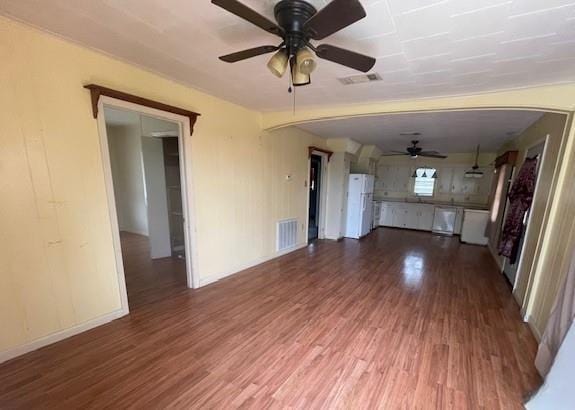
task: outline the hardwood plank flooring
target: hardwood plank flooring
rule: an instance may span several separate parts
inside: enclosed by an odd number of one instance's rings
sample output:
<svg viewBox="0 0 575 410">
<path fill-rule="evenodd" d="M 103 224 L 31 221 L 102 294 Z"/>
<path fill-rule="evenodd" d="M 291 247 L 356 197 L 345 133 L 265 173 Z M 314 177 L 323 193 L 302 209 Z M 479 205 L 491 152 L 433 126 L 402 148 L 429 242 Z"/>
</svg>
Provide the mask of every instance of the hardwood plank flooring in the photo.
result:
<svg viewBox="0 0 575 410">
<path fill-rule="evenodd" d="M 473 409 L 521 408 L 523 397 L 541 383 L 533 365 L 536 343 L 526 325 L 521 322 L 519 310 L 504 279 L 485 248 L 460 244 L 456 238 L 439 237 L 426 233 L 380 228 L 362 241 L 346 240 L 339 242 L 318 241 L 314 245 L 250 269 L 199 290 L 189 290 L 176 285 L 162 287 L 160 299 L 146 291 L 132 299 L 138 302 L 130 316 L 0 365 L 0 408 L 232 408 Z M 138 255 L 126 249 L 128 258 Z"/>
<path fill-rule="evenodd" d="M 150 256 L 150 247 L 148 237 L 141 235 L 121 231 L 120 235 L 126 282 L 130 310 L 137 309 L 143 305 L 171 297 L 172 293 L 187 289 L 187 284 L 185 260 L 174 257 L 163 258 L 152 260 Z"/>
</svg>

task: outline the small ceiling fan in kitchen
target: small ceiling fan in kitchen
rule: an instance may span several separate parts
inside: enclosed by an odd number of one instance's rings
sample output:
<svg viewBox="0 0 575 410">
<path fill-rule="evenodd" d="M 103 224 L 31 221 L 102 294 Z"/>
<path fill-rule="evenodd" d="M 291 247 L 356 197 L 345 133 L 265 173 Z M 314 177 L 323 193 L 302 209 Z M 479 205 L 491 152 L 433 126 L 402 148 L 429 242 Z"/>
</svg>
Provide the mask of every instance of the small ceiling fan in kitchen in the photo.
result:
<svg viewBox="0 0 575 410">
<path fill-rule="evenodd" d="M 265 45 L 237 52 L 219 57 L 224 62 L 233 63 L 268 53 L 275 52 L 267 64 L 268 69 L 275 75 L 281 78 L 290 64 L 291 82 L 292 86 L 303 86 L 311 83 L 311 74 L 316 67 L 316 62 L 313 57 L 313 52 L 319 58 L 327 60 L 367 73 L 374 65 L 376 60 L 372 57 L 328 44 L 312 45 L 311 40 L 321 40 L 366 17 L 366 13 L 359 0 L 333 0 L 318 12 L 312 4 L 302 0 L 283 0 L 278 2 L 274 8 L 275 23 L 236 0 L 212 0 L 212 3 L 276 36 L 281 38 L 279 45 Z"/>
<path fill-rule="evenodd" d="M 425 151 L 420 147 L 418 146 L 419 142 L 418 140 L 412 140 L 412 146 L 407 147 L 405 152 L 401 151 L 392 151 L 388 153 L 384 153 L 383 156 L 397 156 L 404 155 L 409 156 L 413 159 L 420 157 L 425 157 L 443 159 L 447 158 L 447 156 L 440 153 L 436 151 L 430 151 L 432 150 Z"/>
</svg>

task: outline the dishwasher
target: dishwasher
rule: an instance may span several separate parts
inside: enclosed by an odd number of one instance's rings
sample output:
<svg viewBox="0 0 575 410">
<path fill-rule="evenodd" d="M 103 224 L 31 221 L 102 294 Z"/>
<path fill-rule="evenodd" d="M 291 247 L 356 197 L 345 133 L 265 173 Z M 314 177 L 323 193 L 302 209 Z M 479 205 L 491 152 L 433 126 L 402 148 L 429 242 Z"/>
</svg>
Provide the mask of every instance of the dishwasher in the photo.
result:
<svg viewBox="0 0 575 410">
<path fill-rule="evenodd" d="M 450 207 L 435 207 L 433 223 L 432 230 L 433 233 L 445 235 L 452 235 L 454 234 L 456 215 L 457 213 L 456 208 Z"/>
</svg>

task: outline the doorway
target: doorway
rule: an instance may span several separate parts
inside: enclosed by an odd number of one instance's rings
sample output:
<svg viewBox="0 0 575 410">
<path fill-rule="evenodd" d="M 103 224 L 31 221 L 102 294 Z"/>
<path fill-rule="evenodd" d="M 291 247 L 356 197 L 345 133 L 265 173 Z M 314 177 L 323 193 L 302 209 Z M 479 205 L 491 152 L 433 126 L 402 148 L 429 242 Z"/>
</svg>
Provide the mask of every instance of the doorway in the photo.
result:
<svg viewBox="0 0 575 410">
<path fill-rule="evenodd" d="M 104 162 L 106 170 L 108 197 L 114 229 L 114 243 L 116 251 L 116 263 L 121 281 L 122 304 L 124 308 L 132 310 L 168 297 L 173 293 L 193 286 L 191 267 L 192 263 L 186 218 L 187 210 L 182 124 L 177 118 L 163 117 L 120 106 L 103 104 L 100 111 L 103 115 L 99 120 Z"/>
<path fill-rule="evenodd" d="M 521 259 L 523 248 L 527 233 L 531 212 L 531 206 L 524 215 L 522 223 L 521 234 L 518 245 L 518 251 L 513 261 L 505 257 L 503 263 L 503 271 L 511 286 L 514 287 Z M 535 189 L 536 191 L 539 178 L 539 173 L 541 166 L 546 140 L 528 149 L 526 156 L 526 158 L 534 159 L 537 161 L 536 166 L 536 178 Z"/>
<path fill-rule="evenodd" d="M 309 199 L 308 222 L 308 243 L 318 239 L 319 235 L 320 217 L 321 187 L 322 157 L 318 155 L 312 154 L 310 158 Z"/>
</svg>

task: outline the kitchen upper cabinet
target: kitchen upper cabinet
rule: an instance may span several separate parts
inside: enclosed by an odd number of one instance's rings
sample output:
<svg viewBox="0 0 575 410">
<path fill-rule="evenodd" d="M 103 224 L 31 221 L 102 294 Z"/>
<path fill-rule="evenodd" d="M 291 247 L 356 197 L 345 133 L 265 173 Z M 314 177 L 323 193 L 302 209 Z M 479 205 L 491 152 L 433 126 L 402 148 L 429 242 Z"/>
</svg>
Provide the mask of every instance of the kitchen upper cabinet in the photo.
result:
<svg viewBox="0 0 575 410">
<path fill-rule="evenodd" d="M 406 166 L 384 166 L 380 166 L 377 171 L 378 179 L 378 189 L 384 191 L 398 193 L 406 193 L 409 191 L 409 187 L 411 172 L 410 174 L 411 168 Z"/>
<path fill-rule="evenodd" d="M 464 170 L 461 168 L 454 168 L 453 171 L 452 177 L 451 192 L 453 194 L 460 194 L 464 193 Z"/>
<path fill-rule="evenodd" d="M 385 191 L 392 192 L 393 190 L 393 185 L 395 174 L 395 168 L 390 166 L 383 166 L 378 168 L 377 174 L 378 176 L 378 189 Z"/>
<path fill-rule="evenodd" d="M 488 197 L 491 192 L 491 186 L 493 178 L 493 168 L 484 167 L 479 169 L 483 172 L 483 177 L 476 180 L 476 194 L 481 196 Z"/>
<path fill-rule="evenodd" d="M 394 192 L 399 192 L 404 193 L 409 191 L 409 187 L 411 174 L 411 168 L 405 166 L 403 167 L 397 167 L 396 169 L 394 185 Z"/>
<path fill-rule="evenodd" d="M 449 167 L 445 167 L 438 169 L 438 176 L 436 184 L 437 184 L 436 188 L 440 194 L 447 194 L 451 193 L 452 189 L 453 168 Z"/>
</svg>

